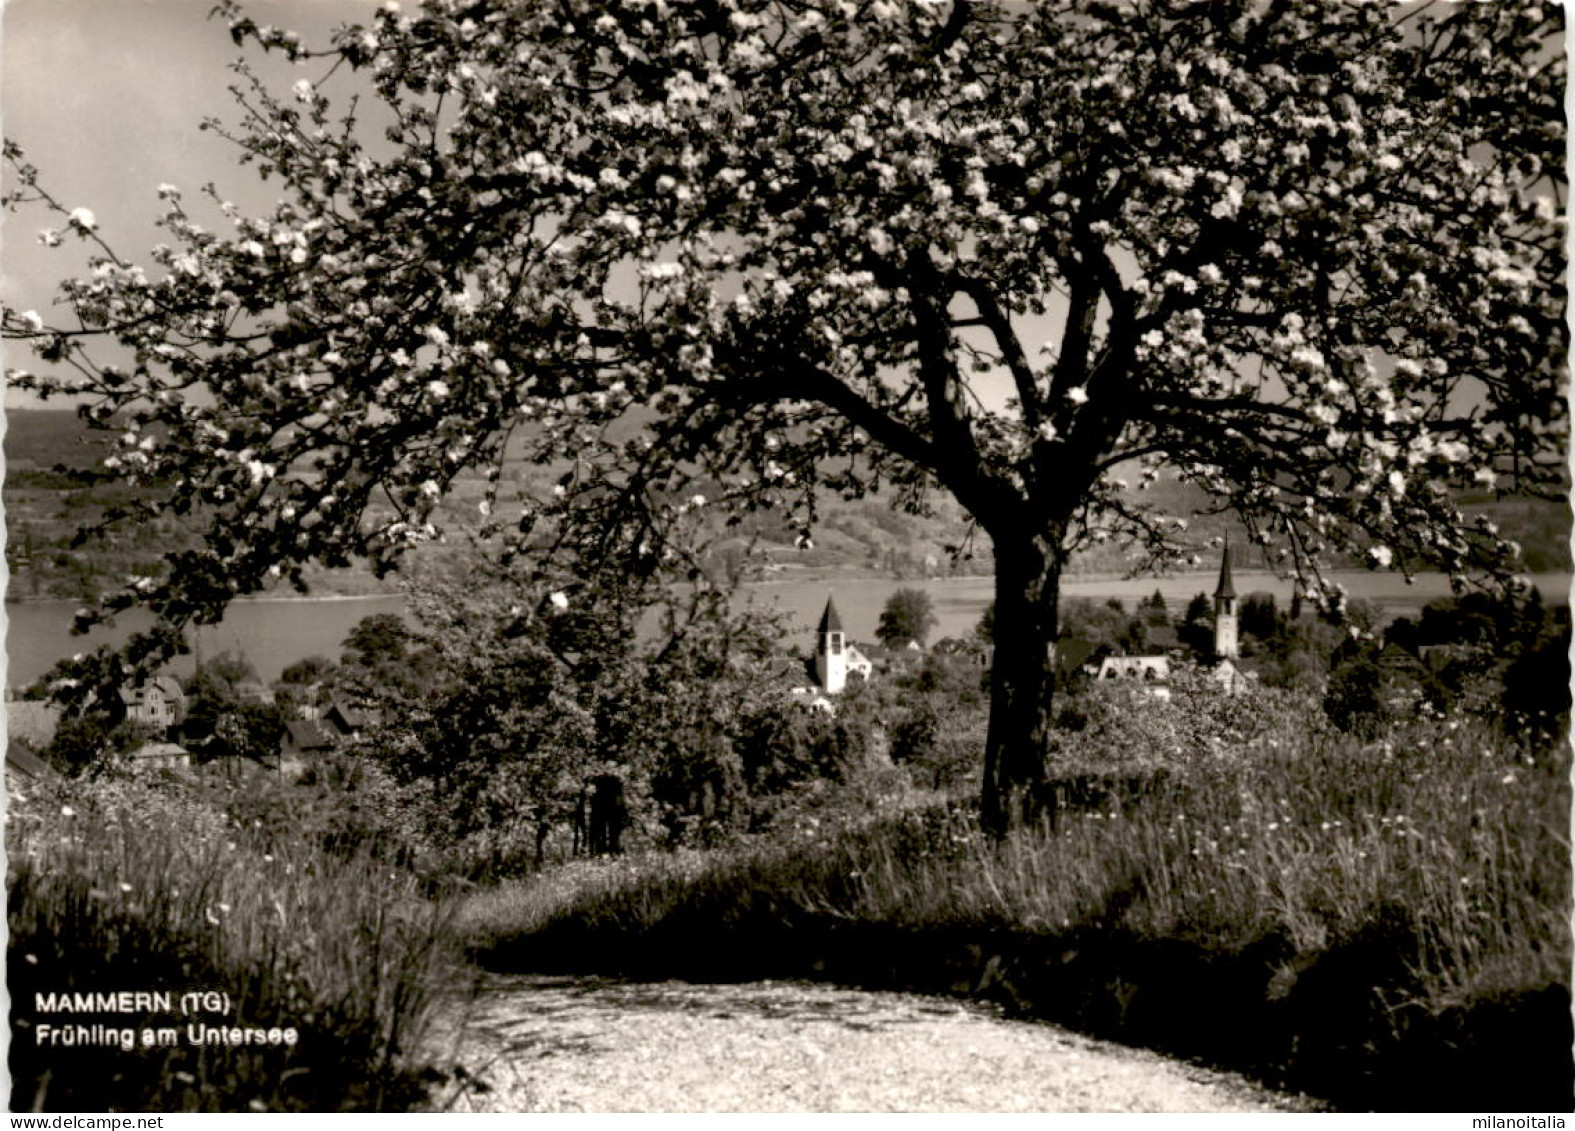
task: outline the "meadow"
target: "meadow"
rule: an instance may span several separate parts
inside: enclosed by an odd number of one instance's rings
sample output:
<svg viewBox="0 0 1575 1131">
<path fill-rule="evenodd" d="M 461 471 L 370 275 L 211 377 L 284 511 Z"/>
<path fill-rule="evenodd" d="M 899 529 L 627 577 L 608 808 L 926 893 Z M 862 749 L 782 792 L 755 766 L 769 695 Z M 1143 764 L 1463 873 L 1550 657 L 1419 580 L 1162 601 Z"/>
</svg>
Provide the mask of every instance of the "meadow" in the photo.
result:
<svg viewBox="0 0 1575 1131">
<path fill-rule="evenodd" d="M 1537 757 L 1474 725 L 1442 719 L 1406 725 L 1370 743 L 1286 721 L 1253 746 L 1166 772 L 1074 773 L 1062 779 L 1064 808 L 999 845 L 981 837 L 969 806 L 921 794 L 874 823 L 733 850 L 581 865 L 472 897 L 461 920 L 481 962 L 507 969 L 554 969 L 707 980 L 803 977 L 992 998 L 1018 1013 L 1237 1070 L 1347 1109 L 1450 1110 L 1568 1105 L 1571 1095 L 1568 767 L 1564 757 Z"/>
<path fill-rule="evenodd" d="M 1237 1071 L 1342 1110 L 1563 1109 L 1571 1099 L 1569 762 L 1566 744 L 1518 742 L 1485 721 L 1433 716 L 1402 719 L 1363 739 L 1334 729 L 1309 704 L 1261 690 L 1255 699 L 1217 698 L 1209 715 L 1125 705 L 1060 736 L 1044 818 L 999 843 L 984 837 L 962 789 L 933 790 L 928 772 L 876 756 L 795 802 L 771 828 L 676 851 L 633 838 L 626 857 L 549 861 L 514 878 L 473 883 L 476 861 L 423 846 L 389 781 L 369 772 L 288 785 L 269 775 L 118 780 L 112 775 L 13 789 L 7 830 L 13 1110 L 407 1110 L 455 1080 L 428 1039 L 439 1003 L 463 998 L 482 969 L 717 981 L 800 978 L 991 999 L 1014 1013 Z M 39 1047 L 36 1025 L 106 1021 L 134 1028 L 186 1025 L 187 1017 L 40 1015 L 35 994 L 222 989 L 233 1002 L 216 1024 L 299 1029 L 295 1046 Z"/>
<path fill-rule="evenodd" d="M 211 791 L 183 784 L 101 780 L 12 788 L 8 819 L 8 982 L 12 1002 L 11 1111 L 218 1111 L 403 1110 L 422 1101 L 436 1076 L 412 1056 L 435 995 L 451 987 L 455 970 L 450 903 L 367 843 L 333 845 L 304 828 L 289 836 L 271 835 L 261 817 L 237 821 Z M 38 995 L 151 991 L 174 993 L 172 1011 L 83 1015 L 38 1010 Z M 297 1032 L 295 1044 L 193 1044 L 187 1024 Z M 228 994 L 227 1008 L 188 1015 L 178 1002 L 187 990 Z M 88 1030 L 73 1045 L 60 1047 L 41 1026 Z M 95 1027 L 132 1032 L 134 1048 L 104 1041 Z M 140 1034 L 173 1029 L 175 1042 L 145 1047 Z"/>
</svg>

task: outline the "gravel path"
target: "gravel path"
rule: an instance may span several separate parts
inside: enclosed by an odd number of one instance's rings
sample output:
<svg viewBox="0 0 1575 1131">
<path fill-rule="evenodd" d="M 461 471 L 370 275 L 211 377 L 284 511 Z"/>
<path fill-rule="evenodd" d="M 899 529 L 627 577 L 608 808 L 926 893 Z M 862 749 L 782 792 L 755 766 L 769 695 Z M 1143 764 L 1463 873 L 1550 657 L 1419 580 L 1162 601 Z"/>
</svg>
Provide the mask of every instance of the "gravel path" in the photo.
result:
<svg viewBox="0 0 1575 1131">
<path fill-rule="evenodd" d="M 451 1089 L 440 1105 L 456 1111 L 567 1112 L 1247 1112 L 1306 1109 L 1237 1078 L 1074 1034 L 1051 1025 L 1007 1020 L 986 1006 L 938 998 L 782 982 L 719 985 L 629 983 L 596 979 L 512 976 L 489 978 L 471 1006 L 449 1006 L 435 1038 L 447 1062 L 460 1065 L 487 1089 Z"/>
</svg>

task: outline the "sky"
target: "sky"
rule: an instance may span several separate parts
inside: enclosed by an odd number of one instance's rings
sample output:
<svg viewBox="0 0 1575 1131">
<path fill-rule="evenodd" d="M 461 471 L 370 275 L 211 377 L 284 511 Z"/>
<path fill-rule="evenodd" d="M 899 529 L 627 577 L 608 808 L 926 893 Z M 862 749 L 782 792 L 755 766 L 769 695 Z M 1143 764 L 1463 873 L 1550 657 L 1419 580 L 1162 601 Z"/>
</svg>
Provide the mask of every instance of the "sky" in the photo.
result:
<svg viewBox="0 0 1575 1131">
<path fill-rule="evenodd" d="M 236 77 L 227 68 L 239 55 L 223 20 L 207 18 L 216 0 L 0 0 L 0 120 L 5 136 L 23 147 L 30 162 L 41 169 L 43 185 L 67 208 L 86 207 L 94 213 L 102 234 L 127 260 L 148 264 L 147 250 L 164 239 L 153 223 L 161 208 L 156 191 L 162 182 L 177 185 L 199 221 L 197 190 L 210 180 L 248 215 L 267 211 L 276 193 L 250 170 L 237 167 L 233 146 L 199 127 L 205 115 L 233 121 L 238 112 L 227 90 Z M 35 207 L 0 222 L 0 300 L 18 310 L 37 310 L 48 322 L 59 280 L 82 273 L 89 249 L 73 238 L 52 250 L 37 242 L 40 229 L 61 226 Z M 259 23 L 297 30 L 308 43 L 325 43 L 334 27 L 370 20 L 381 0 L 243 0 L 244 12 Z M 275 89 L 287 89 L 297 78 L 315 78 L 321 63 L 295 67 L 280 58 L 260 60 L 254 47 L 246 55 Z M 1007 377 L 992 375 L 974 386 L 989 407 L 1000 408 L 1011 387 Z M 37 405 L 34 397 L 8 389 L 5 404 L 13 410 Z M 4 363 L 28 369 L 36 360 L 23 350 Z M 1059 319 L 1052 317 L 1030 344 L 1048 336 Z"/>
<path fill-rule="evenodd" d="M 237 112 L 226 89 L 236 77 L 227 68 L 240 55 L 223 20 L 207 18 L 216 0 L 5 0 L 0 8 L 0 127 L 41 171 L 43 185 L 68 208 L 90 208 L 110 242 L 132 261 L 147 262 L 147 250 L 161 239 L 152 222 L 162 208 L 156 192 L 162 182 L 181 187 L 189 202 L 209 180 L 247 213 L 264 212 L 276 195 L 250 170 L 237 167 L 234 148 L 215 134 L 198 129 L 205 115 L 234 121 Z M 0 219 L 0 300 L 21 310 L 36 309 L 48 318 L 58 281 L 82 270 L 86 246 L 74 239 L 51 251 L 36 241 L 39 229 L 60 225 L 35 207 Z M 371 18 L 377 0 L 246 0 L 245 11 L 258 22 L 295 29 L 309 42 L 324 42 L 334 27 Z M 314 63 L 296 69 L 282 60 L 269 64 L 264 77 L 289 80 L 313 76 Z M 7 408 L 26 407 L 27 400 L 8 390 Z M 25 355 L 6 358 L 6 365 L 28 366 Z"/>
</svg>

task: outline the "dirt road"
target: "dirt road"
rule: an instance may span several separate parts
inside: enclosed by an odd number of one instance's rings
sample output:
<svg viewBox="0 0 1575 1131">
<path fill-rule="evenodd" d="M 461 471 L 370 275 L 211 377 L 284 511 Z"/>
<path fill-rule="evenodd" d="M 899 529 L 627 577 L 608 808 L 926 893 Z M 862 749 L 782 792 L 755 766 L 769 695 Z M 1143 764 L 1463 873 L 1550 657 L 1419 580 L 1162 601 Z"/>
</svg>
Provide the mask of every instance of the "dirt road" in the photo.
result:
<svg viewBox="0 0 1575 1131">
<path fill-rule="evenodd" d="M 473 1004 L 446 1009 L 436 1039 L 446 1057 L 483 1082 L 487 1091 L 450 1088 L 439 1105 L 458 1111 L 565 1112 L 1224 1112 L 1306 1110 L 1306 1105 L 1269 1093 L 1240 1079 L 1092 1039 L 1050 1025 L 1009 1020 L 979 1004 L 902 994 L 868 992 L 814 984 L 772 982 L 720 985 L 628 983 L 593 979 L 514 976 L 489 978 Z"/>
</svg>

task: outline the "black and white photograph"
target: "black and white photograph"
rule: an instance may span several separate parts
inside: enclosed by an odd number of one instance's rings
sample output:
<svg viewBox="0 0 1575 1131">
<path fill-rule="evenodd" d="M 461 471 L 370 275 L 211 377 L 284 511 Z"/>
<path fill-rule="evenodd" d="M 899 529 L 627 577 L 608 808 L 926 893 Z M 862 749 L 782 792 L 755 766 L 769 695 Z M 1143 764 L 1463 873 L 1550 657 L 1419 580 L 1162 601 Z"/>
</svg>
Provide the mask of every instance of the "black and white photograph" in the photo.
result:
<svg viewBox="0 0 1575 1131">
<path fill-rule="evenodd" d="M 4 366 L 5 851 L 10 1112 L 826 1113 L 1455 1113 L 1438 1127 L 1561 1128 L 1572 1114 L 1571 550 L 1565 8 L 1547 0 L 6 0 L 0 12 L 0 337 Z"/>
</svg>

